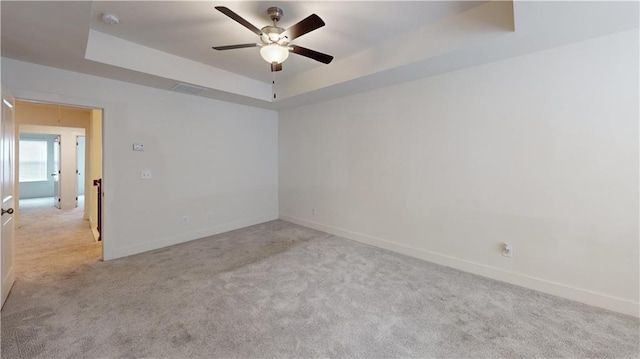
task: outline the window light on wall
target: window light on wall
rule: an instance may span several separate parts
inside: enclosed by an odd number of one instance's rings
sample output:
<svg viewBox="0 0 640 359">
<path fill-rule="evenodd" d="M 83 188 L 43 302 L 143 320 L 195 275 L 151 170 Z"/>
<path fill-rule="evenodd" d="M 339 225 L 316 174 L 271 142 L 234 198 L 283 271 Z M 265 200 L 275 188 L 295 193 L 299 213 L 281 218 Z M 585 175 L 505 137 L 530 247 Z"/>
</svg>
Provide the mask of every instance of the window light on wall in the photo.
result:
<svg viewBox="0 0 640 359">
<path fill-rule="evenodd" d="M 20 140 L 19 143 L 19 182 L 29 182 L 48 181 L 47 160 L 48 155 L 47 150 L 47 140 Z"/>
</svg>

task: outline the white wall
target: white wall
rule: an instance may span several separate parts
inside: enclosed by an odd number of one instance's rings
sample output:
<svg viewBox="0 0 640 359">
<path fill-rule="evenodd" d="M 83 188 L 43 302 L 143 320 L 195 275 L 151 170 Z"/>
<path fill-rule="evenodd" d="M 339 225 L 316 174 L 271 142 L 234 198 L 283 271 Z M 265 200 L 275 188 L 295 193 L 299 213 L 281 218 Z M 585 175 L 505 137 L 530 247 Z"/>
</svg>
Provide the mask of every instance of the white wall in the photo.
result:
<svg viewBox="0 0 640 359">
<path fill-rule="evenodd" d="M 103 134 L 104 226 L 104 259 L 111 259 L 278 218 L 277 191 L 277 112 L 232 104 L 26 63 L 2 58 L 2 82 L 19 98 L 104 108 Z M 154 174 L 152 180 L 140 180 L 141 169 L 150 169 Z M 132 152 L 132 143 L 144 143 L 145 152 Z M 190 216 L 190 223 L 182 224 L 183 215 Z"/>
<path fill-rule="evenodd" d="M 638 32 L 634 30 L 383 89 L 280 112 L 279 135 L 280 218 L 464 270 L 637 316 L 639 297 L 638 192 L 638 84 Z M 516 250 L 512 259 L 501 256 L 501 242 L 509 242 Z"/>
</svg>

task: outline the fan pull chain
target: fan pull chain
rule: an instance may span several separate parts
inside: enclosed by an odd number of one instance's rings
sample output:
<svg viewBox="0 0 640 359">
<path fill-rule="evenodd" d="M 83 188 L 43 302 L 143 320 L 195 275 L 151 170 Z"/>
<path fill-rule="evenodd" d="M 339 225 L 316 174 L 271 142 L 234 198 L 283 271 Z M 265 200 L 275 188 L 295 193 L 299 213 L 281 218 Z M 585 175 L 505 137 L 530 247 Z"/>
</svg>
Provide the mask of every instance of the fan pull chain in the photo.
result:
<svg viewBox="0 0 640 359">
<path fill-rule="evenodd" d="M 272 72 L 272 86 L 273 100 L 275 101 L 277 96 L 276 95 L 276 90 L 275 77 L 276 72 Z"/>
</svg>

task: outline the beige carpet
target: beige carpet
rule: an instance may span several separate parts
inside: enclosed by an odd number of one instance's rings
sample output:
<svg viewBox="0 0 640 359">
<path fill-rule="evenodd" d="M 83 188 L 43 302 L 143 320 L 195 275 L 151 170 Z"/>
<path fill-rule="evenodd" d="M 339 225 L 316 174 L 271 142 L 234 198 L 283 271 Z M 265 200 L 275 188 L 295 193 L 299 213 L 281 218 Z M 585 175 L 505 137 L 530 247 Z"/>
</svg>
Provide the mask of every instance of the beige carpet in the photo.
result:
<svg viewBox="0 0 640 359">
<path fill-rule="evenodd" d="M 18 281 L 35 279 L 69 272 L 86 264 L 99 261 L 101 257 L 101 243 L 95 241 L 89 226 L 89 222 L 83 219 L 83 206 L 70 210 L 60 210 L 46 203 L 52 203 L 52 199 L 38 199 L 22 200 L 20 204 L 20 213 L 18 225 L 16 232 L 16 261 L 15 265 L 16 277 Z"/>
<path fill-rule="evenodd" d="M 2 358 L 397 358 L 401 357 L 476 358 L 638 358 L 640 320 L 506 284 L 360 244 L 282 221 L 263 224 L 147 253 L 107 262 L 96 261 L 98 250 L 79 229 L 75 240 L 59 234 L 60 243 L 49 244 L 55 233 L 41 232 L 39 240 L 21 248 L 21 265 L 45 259 L 38 251 L 38 246 L 49 245 L 48 253 L 62 255 L 65 259 L 48 259 L 50 267 L 35 262 L 33 274 L 22 272 L 2 312 Z M 60 221 L 60 226 L 82 227 L 70 213 L 68 218 Z"/>
</svg>

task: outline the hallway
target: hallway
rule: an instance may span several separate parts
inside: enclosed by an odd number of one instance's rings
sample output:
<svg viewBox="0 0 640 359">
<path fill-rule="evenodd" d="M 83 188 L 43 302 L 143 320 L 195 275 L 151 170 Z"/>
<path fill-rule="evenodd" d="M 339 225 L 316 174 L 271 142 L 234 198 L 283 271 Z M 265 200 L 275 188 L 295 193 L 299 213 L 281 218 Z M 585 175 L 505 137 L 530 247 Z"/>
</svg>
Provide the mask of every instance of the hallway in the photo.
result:
<svg viewBox="0 0 640 359">
<path fill-rule="evenodd" d="M 51 275 L 61 274 L 74 271 L 78 267 L 101 260 L 101 242 L 95 242 L 87 221 L 83 219 L 83 203 L 79 200 L 79 207 L 69 210 L 60 210 L 53 207 L 52 197 L 44 199 L 20 200 L 20 212 L 18 225 L 16 229 L 16 275 L 17 283 Z"/>
</svg>

